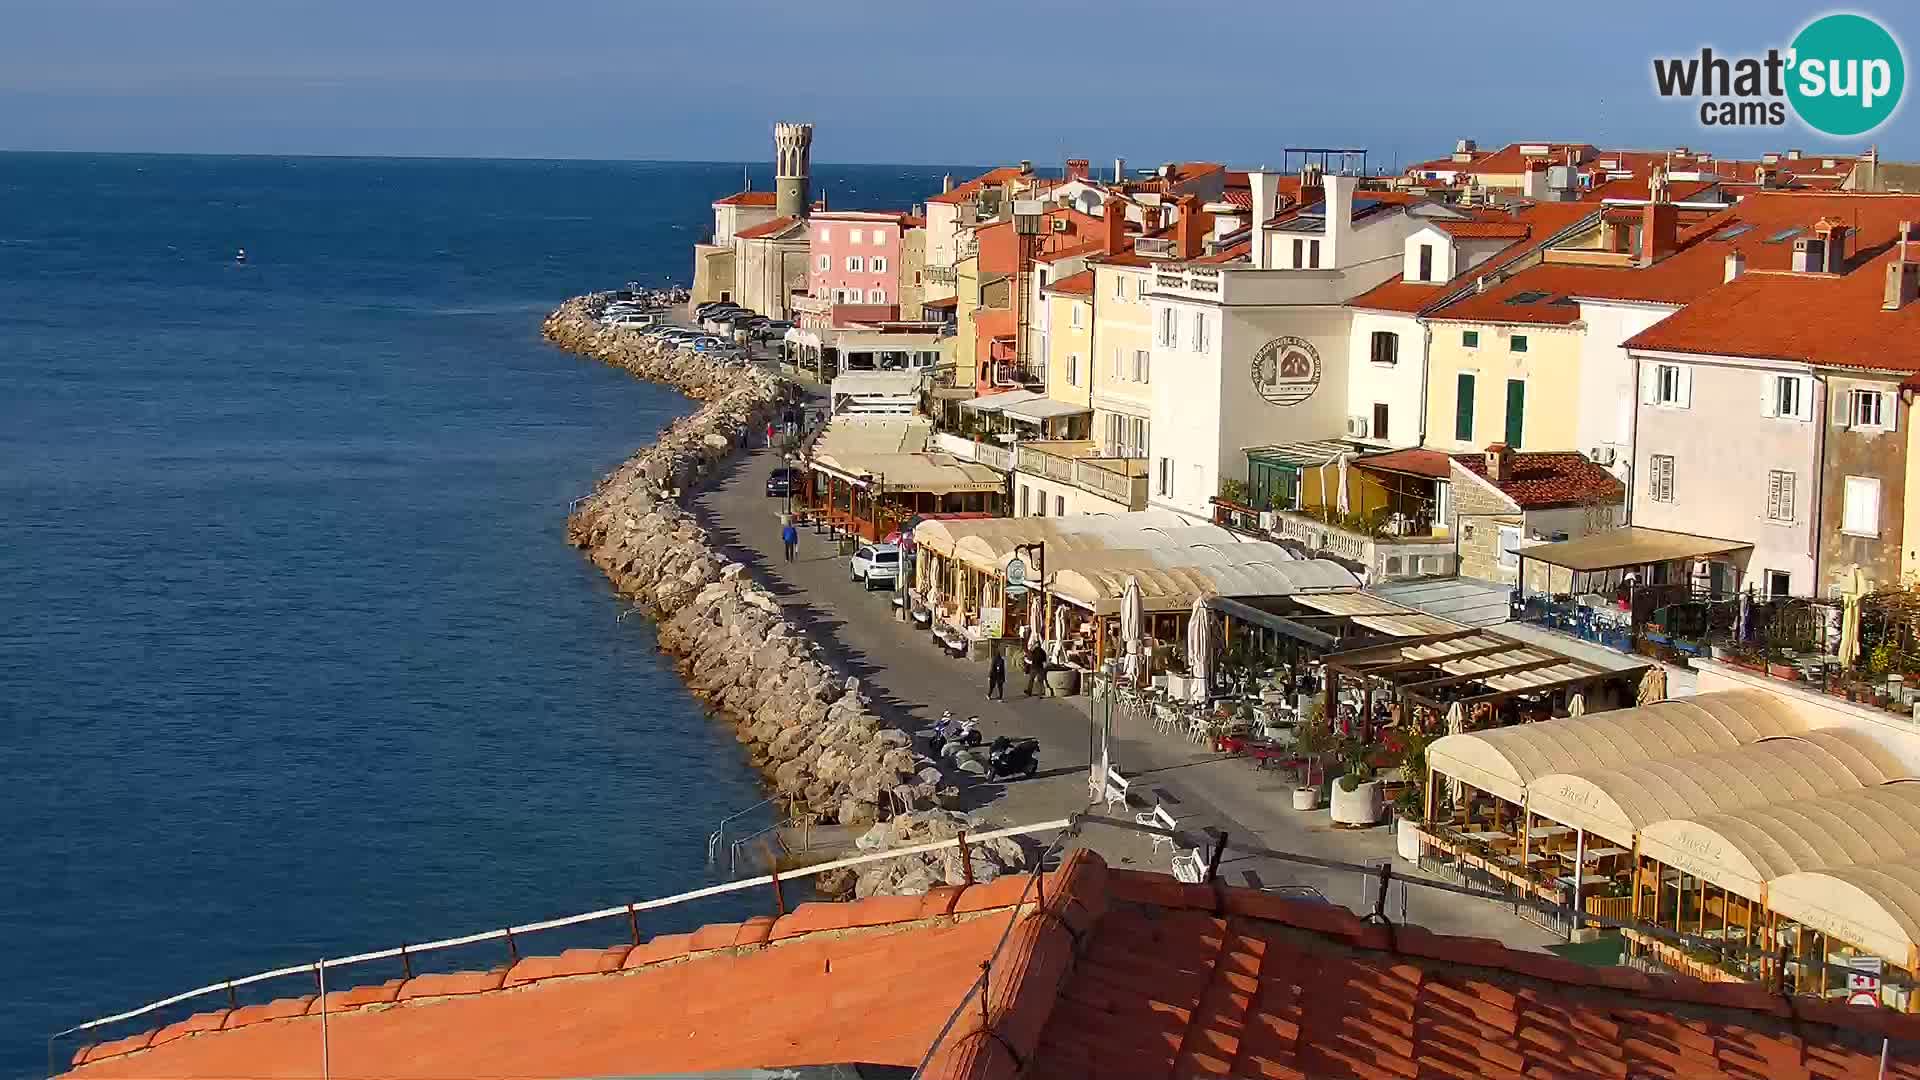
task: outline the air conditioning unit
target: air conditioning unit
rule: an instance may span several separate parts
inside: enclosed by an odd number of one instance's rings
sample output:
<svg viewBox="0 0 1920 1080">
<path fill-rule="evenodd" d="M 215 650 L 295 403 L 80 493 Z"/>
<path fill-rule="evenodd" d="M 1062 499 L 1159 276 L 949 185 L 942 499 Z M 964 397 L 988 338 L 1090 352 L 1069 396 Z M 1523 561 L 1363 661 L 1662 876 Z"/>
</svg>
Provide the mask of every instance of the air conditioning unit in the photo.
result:
<svg viewBox="0 0 1920 1080">
<path fill-rule="evenodd" d="M 1612 466 L 1616 460 L 1616 449 L 1610 446 L 1595 446 L 1589 451 L 1589 456 L 1592 461 L 1603 466 Z"/>
<path fill-rule="evenodd" d="M 1063 218 L 1056 218 L 1051 223 L 1052 231 L 1058 233 L 1064 233 L 1068 231 L 1069 227 L 1069 222 Z"/>
<path fill-rule="evenodd" d="M 1370 426 L 1368 417 L 1364 415 L 1353 415 L 1348 418 L 1346 428 L 1347 436 L 1355 438 L 1367 438 Z"/>
</svg>

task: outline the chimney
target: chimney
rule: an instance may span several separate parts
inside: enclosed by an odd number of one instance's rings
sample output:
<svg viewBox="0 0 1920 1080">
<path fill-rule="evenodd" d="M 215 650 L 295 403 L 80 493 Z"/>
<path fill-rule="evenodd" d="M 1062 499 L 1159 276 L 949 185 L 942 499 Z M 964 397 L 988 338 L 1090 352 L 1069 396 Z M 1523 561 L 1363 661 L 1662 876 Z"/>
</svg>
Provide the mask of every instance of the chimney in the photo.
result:
<svg viewBox="0 0 1920 1080">
<path fill-rule="evenodd" d="M 1847 246 L 1851 230 L 1842 222 L 1834 218 L 1822 217 L 1815 225 L 1814 232 L 1824 243 L 1823 260 L 1809 269 L 1837 274 L 1844 271 L 1848 255 Z"/>
<path fill-rule="evenodd" d="M 1787 160 L 1794 161 L 1799 161 L 1802 157 L 1802 151 L 1796 148 L 1787 150 Z"/>
<path fill-rule="evenodd" d="M 1119 184 L 1125 180 L 1125 162 L 1123 158 L 1115 157 L 1113 165 L 1114 172 L 1113 177 L 1114 183 Z"/>
<path fill-rule="evenodd" d="M 1020 172 L 1021 176 L 1027 176 L 1033 174 L 1033 164 L 1031 160 L 1023 159 L 1019 162 Z"/>
<path fill-rule="evenodd" d="M 943 176 L 943 184 L 942 193 L 950 193 L 953 189 L 953 179 L 950 173 Z"/>
<path fill-rule="evenodd" d="M 1300 205 L 1309 206 L 1323 198 L 1323 173 L 1319 165 L 1307 164 L 1302 167 L 1300 181 Z"/>
<path fill-rule="evenodd" d="M 1177 258 L 1184 260 L 1199 258 L 1203 250 L 1202 246 L 1207 233 L 1206 216 L 1200 211 L 1197 196 L 1185 195 L 1178 199 L 1179 216 L 1175 224 L 1176 237 L 1175 244 Z"/>
<path fill-rule="evenodd" d="M 1494 442 L 1485 448 L 1485 470 L 1488 479 L 1496 483 L 1504 483 L 1512 479 L 1513 454 L 1509 446 L 1503 442 Z"/>
<path fill-rule="evenodd" d="M 1650 266 L 1677 250 L 1678 210 L 1672 203 L 1650 201 L 1642 207 L 1642 219 L 1639 238 L 1640 246 L 1637 262 L 1640 266 Z"/>
<path fill-rule="evenodd" d="M 1108 253 L 1120 253 L 1126 250 L 1126 232 L 1125 227 L 1127 222 L 1124 204 L 1118 196 L 1109 196 L 1105 201 L 1103 208 L 1102 235 L 1104 250 Z"/>
<path fill-rule="evenodd" d="M 1088 180 L 1090 173 L 1090 162 L 1086 159 L 1067 159 L 1065 176 L 1068 181 L 1078 180 L 1083 181 Z"/>
<path fill-rule="evenodd" d="M 1745 272 L 1747 260 L 1742 252 L 1735 250 L 1727 255 L 1725 259 L 1725 267 L 1724 282 L 1731 282 L 1738 278 Z"/>
<path fill-rule="evenodd" d="M 1546 162 L 1536 162 L 1528 165 L 1523 178 L 1522 196 L 1527 199 L 1537 200 L 1543 197 L 1544 193 L 1546 173 Z"/>
<path fill-rule="evenodd" d="M 1887 265 L 1887 276 L 1883 309 L 1889 311 L 1900 310 L 1920 297 L 1920 264 L 1910 260 L 1909 241 L 1913 227 L 1911 221 L 1901 221 L 1899 227 L 1895 259 Z"/>
<path fill-rule="evenodd" d="M 1342 249 L 1345 238 L 1352 233 L 1352 218 L 1354 195 L 1358 185 L 1357 177 L 1348 175 L 1336 174 L 1323 177 L 1324 189 L 1324 245 L 1321 266 L 1327 269 L 1339 269 L 1345 264 Z"/>
<path fill-rule="evenodd" d="M 1251 200 L 1250 216 L 1252 225 L 1250 259 L 1253 266 L 1258 269 L 1272 269 L 1268 259 L 1267 242 L 1264 223 L 1278 212 L 1277 201 L 1279 175 L 1261 170 L 1248 172 Z"/>
</svg>

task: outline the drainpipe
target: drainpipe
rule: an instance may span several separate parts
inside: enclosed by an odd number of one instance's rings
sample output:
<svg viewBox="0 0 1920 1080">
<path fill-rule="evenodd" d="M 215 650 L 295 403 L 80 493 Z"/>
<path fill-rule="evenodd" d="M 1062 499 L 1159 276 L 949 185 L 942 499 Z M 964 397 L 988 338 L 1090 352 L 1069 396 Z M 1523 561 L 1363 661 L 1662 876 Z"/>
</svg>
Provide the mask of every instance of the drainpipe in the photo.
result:
<svg viewBox="0 0 1920 1080">
<path fill-rule="evenodd" d="M 1416 317 L 1416 322 L 1422 328 L 1423 337 L 1422 360 L 1420 378 L 1420 403 L 1417 447 L 1425 447 L 1427 434 L 1427 413 L 1429 396 L 1430 352 L 1433 334 L 1429 321 Z"/>
<path fill-rule="evenodd" d="M 1825 448 L 1827 427 L 1831 420 L 1833 405 L 1831 398 L 1833 390 L 1826 376 L 1815 373 L 1811 377 L 1822 392 L 1818 395 L 1822 403 L 1822 409 L 1815 418 L 1816 426 L 1815 468 L 1812 507 L 1812 528 L 1809 541 L 1813 563 L 1813 592 L 1808 595 L 1817 596 L 1821 578 L 1821 562 L 1820 545 L 1823 532 L 1824 486 L 1826 474 Z"/>
<path fill-rule="evenodd" d="M 1628 490 L 1624 508 L 1625 526 L 1632 526 L 1638 478 L 1637 428 L 1641 401 L 1642 360 L 1636 354 L 1633 358 L 1631 394 L 1633 405 L 1629 427 Z"/>
</svg>

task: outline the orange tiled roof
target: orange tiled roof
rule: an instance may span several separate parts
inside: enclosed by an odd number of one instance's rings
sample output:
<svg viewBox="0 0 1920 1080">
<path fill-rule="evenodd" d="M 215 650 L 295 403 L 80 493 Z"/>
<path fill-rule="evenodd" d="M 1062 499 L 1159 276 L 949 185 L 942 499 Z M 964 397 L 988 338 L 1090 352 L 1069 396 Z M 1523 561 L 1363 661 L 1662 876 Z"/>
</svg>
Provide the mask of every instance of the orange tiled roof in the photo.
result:
<svg viewBox="0 0 1920 1080">
<path fill-rule="evenodd" d="M 1608 199 L 1630 199 L 1645 200 L 1651 198 L 1650 175 L 1637 175 L 1629 178 L 1622 178 L 1601 182 L 1580 194 L 1581 201 L 1593 202 Z M 1690 200 L 1718 186 L 1719 181 L 1669 181 L 1667 198 L 1671 201 L 1681 202 Z"/>
<path fill-rule="evenodd" d="M 1040 263 L 1049 263 L 1074 258 L 1086 257 L 1104 252 L 1104 239 L 1093 239 L 1084 242 L 1035 256 L 1034 261 Z"/>
<path fill-rule="evenodd" d="M 1065 295 L 1091 295 L 1094 288 L 1094 273 L 1090 270 L 1082 270 L 1050 284 L 1045 288 L 1048 292 Z"/>
<path fill-rule="evenodd" d="M 1920 196 L 1786 192 L 1762 192 L 1746 197 L 1729 209 L 1714 213 L 1679 235 L 1679 251 L 1649 267 L 1587 266 L 1547 262 L 1523 270 L 1485 292 L 1467 296 L 1430 313 L 1429 318 L 1455 321 L 1565 325 L 1578 320 L 1578 306 L 1550 302 L 1557 297 L 1584 297 L 1682 305 L 1698 299 L 1724 282 L 1724 257 L 1735 250 L 1744 253 L 1752 270 L 1789 269 L 1792 255 L 1791 238 L 1768 242 L 1789 227 L 1810 228 L 1820 217 L 1832 215 L 1860 229 L 1855 249 L 1887 243 L 1901 219 L 1920 219 Z M 1523 292 L 1546 292 L 1550 298 L 1529 304 L 1510 304 L 1505 301 Z M 1729 239 L 1720 239 L 1741 226 L 1752 227 Z"/>
<path fill-rule="evenodd" d="M 1486 476 L 1485 454 L 1454 454 L 1453 461 L 1498 489 L 1524 511 L 1619 501 L 1624 498 L 1624 486 L 1616 477 L 1578 452 L 1563 452 L 1514 452 L 1511 456 L 1511 474 L 1508 479 L 1496 482 Z"/>
<path fill-rule="evenodd" d="M 983 188 L 1000 185 L 1019 178 L 1024 175 L 1018 166 L 1005 166 L 995 168 L 971 180 L 958 184 L 950 191 L 931 196 L 926 201 L 933 204 L 958 204 L 971 201 L 975 194 Z"/>
<path fill-rule="evenodd" d="M 1575 203 L 1542 203 L 1531 206 L 1518 214 L 1482 214 L 1471 222 L 1436 220 L 1432 222 L 1455 236 L 1472 236 L 1475 229 L 1483 229 L 1495 238 L 1518 227 L 1521 239 L 1446 283 L 1405 282 L 1401 274 L 1347 302 L 1349 307 L 1416 314 L 1482 277 L 1492 273 L 1535 250 L 1548 239 L 1598 211 L 1594 206 Z"/>
<path fill-rule="evenodd" d="M 1634 349 L 1784 360 L 1831 367 L 1902 372 L 1920 371 L 1920 303 L 1909 303 L 1897 311 L 1883 311 L 1886 265 L 1897 257 L 1891 249 L 1840 276 L 1751 271 L 1711 292 L 1629 340 L 1627 346 Z M 1920 245 L 1911 246 L 1912 257 L 1920 257 Z"/>
<path fill-rule="evenodd" d="M 1423 448 L 1409 448 L 1355 458 L 1354 464 L 1360 467 L 1446 480 L 1451 476 L 1449 456 L 1444 452 Z"/>
<path fill-rule="evenodd" d="M 754 239 L 774 236 L 799 223 L 801 219 L 793 215 L 774 219 L 765 223 L 735 233 L 735 238 Z"/>
<path fill-rule="evenodd" d="M 736 206 L 773 207 L 777 205 L 777 193 L 770 191 L 743 191 L 714 202 L 713 206 Z"/>
<path fill-rule="evenodd" d="M 1525 222 L 1516 220 L 1455 220 L 1439 219 L 1434 222 L 1435 226 L 1455 237 L 1470 239 L 1517 239 L 1526 237 L 1530 230 Z"/>
<path fill-rule="evenodd" d="M 849 1062 L 915 1066 L 1015 919 L 991 972 L 987 1002 L 969 1001 L 927 1068 L 928 1080 L 1192 1076 L 1369 1078 L 1654 1076 L 1875 1077 L 1883 1036 L 1891 1041 L 1891 1076 L 1920 1077 L 1920 1018 L 1779 995 L 1753 984 L 1703 983 L 1510 950 L 1494 942 L 1364 921 L 1344 908 L 1233 887 L 1181 884 L 1163 875 L 1109 868 L 1096 854 L 1074 851 L 1020 909 L 1024 878 L 848 904 L 808 904 L 779 919 L 764 917 L 628 946 L 523 960 L 505 972 L 420 976 L 403 983 L 330 995 L 332 1065 L 337 1074 L 368 1080 L 433 1080 L 454 1076 L 594 1076 Z M 194 1033 L 175 1029 L 92 1050 L 74 1076 L 167 1080 L 197 1076 L 310 1076 L 320 1033 L 308 999 L 201 1015 Z"/>
</svg>

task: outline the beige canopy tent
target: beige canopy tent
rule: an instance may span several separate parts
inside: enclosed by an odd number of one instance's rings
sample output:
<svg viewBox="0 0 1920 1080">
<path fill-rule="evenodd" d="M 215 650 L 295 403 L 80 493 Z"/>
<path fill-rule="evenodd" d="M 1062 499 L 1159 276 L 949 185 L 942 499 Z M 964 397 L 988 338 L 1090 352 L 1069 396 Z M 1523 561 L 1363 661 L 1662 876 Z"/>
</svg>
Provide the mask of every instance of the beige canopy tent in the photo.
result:
<svg viewBox="0 0 1920 1080">
<path fill-rule="evenodd" d="M 1528 785 L 1540 776 L 1734 748 L 1775 736 L 1799 734 L 1809 729 L 1806 720 L 1783 698 L 1758 690 L 1719 691 L 1635 708 L 1445 736 L 1430 745 L 1427 754 L 1431 770 L 1517 805 L 1526 802 Z"/>
<path fill-rule="evenodd" d="M 1398 604 L 1368 593 L 1353 592 L 1298 597 L 1297 602 L 1303 606 L 1325 614 L 1348 617 L 1353 624 L 1393 637 L 1418 637 L 1447 634 L 1464 628 L 1460 623 Z"/>
<path fill-rule="evenodd" d="M 1087 514 L 1062 517 L 1038 517 L 926 520 L 916 526 L 914 534 L 915 545 L 948 558 L 958 557 L 960 542 L 971 539 L 978 542 L 969 546 L 970 557 L 989 561 L 981 569 L 1002 565 L 1016 545 L 1054 541 L 1069 536 L 1129 535 L 1151 527 L 1177 528 L 1189 525 L 1186 519 L 1169 511 L 1143 511 L 1120 514 Z"/>
<path fill-rule="evenodd" d="M 1146 552 L 1149 558 L 1134 566 L 1116 562 L 1063 569 L 1052 575 L 1049 592 L 1056 598 L 1099 615 L 1117 615 L 1129 576 L 1138 580 L 1146 613 L 1181 611 L 1190 608 L 1195 600 L 1217 596 L 1238 597 L 1295 595 L 1310 590 L 1358 589 L 1358 581 L 1349 570 L 1328 560 L 1253 561 L 1244 563 L 1199 562 L 1184 566 L 1152 566 L 1154 552 Z"/>
<path fill-rule="evenodd" d="M 1642 830 L 1655 823 L 1857 790 L 1893 779 L 1905 773 L 1891 754 L 1867 735 L 1844 731 L 1814 731 L 1800 735 L 1779 737 L 1724 750 L 1539 776 L 1528 785 L 1528 807 L 1534 815 L 1602 837 L 1624 847 L 1631 847 Z"/>
<path fill-rule="evenodd" d="M 1760 900 L 1772 881 L 1792 873 L 1920 856 L 1920 782 L 1905 779 L 1814 798 L 1753 806 L 1736 811 L 1651 823 L 1640 834 L 1641 854 L 1750 900 Z"/>
<path fill-rule="evenodd" d="M 1753 548 L 1750 543 L 1634 526 L 1625 526 L 1565 541 L 1527 546 L 1520 551 L 1525 558 L 1576 571 L 1597 571 L 1718 555 Z"/>
<path fill-rule="evenodd" d="M 1920 966 L 1916 943 L 1920 941 L 1920 859 L 1910 858 L 1785 874 L 1767 884 L 1767 906 L 1780 916 L 1886 959 L 1911 972 Z"/>
</svg>

